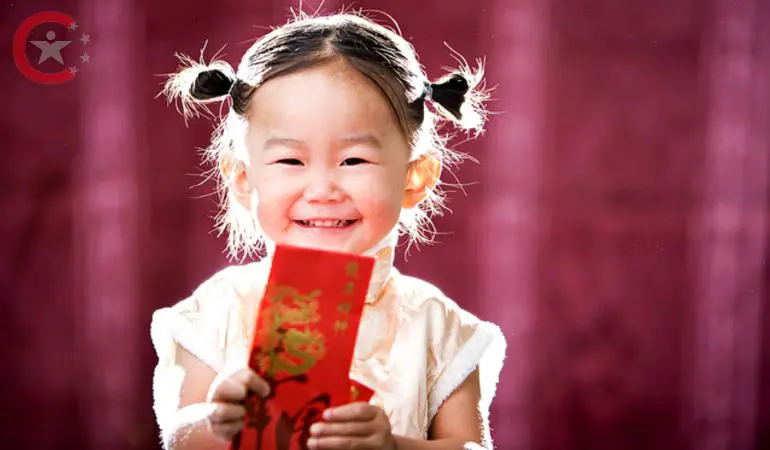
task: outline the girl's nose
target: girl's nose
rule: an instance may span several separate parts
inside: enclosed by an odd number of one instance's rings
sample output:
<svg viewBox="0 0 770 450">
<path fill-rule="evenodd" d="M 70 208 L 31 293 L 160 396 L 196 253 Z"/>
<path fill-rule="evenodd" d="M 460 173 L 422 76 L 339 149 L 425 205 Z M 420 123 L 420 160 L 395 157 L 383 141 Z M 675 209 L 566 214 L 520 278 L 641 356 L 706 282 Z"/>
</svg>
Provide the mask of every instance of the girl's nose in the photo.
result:
<svg viewBox="0 0 770 450">
<path fill-rule="evenodd" d="M 309 178 L 304 191 L 304 199 L 309 202 L 338 202 L 342 200 L 344 196 L 343 192 L 340 188 L 335 179 L 333 171 L 321 169 L 313 171 L 307 174 Z"/>
</svg>

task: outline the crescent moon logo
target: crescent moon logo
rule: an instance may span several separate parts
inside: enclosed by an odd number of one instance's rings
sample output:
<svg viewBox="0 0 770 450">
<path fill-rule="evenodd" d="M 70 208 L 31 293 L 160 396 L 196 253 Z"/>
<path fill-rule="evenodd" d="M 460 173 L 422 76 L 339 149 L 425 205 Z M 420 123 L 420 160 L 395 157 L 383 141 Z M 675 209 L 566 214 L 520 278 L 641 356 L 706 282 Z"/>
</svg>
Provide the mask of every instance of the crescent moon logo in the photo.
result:
<svg viewBox="0 0 770 450">
<path fill-rule="evenodd" d="M 54 73 L 42 72 L 34 67 L 27 56 L 26 47 L 31 31 L 37 26 L 48 23 L 56 23 L 68 28 L 73 29 L 77 26 L 73 17 L 65 13 L 53 11 L 45 11 L 33 15 L 24 20 L 15 31 L 13 42 L 13 60 L 19 72 L 27 78 L 34 82 L 47 85 L 54 85 L 63 83 L 72 80 L 75 76 L 76 70 L 72 67 Z"/>
</svg>

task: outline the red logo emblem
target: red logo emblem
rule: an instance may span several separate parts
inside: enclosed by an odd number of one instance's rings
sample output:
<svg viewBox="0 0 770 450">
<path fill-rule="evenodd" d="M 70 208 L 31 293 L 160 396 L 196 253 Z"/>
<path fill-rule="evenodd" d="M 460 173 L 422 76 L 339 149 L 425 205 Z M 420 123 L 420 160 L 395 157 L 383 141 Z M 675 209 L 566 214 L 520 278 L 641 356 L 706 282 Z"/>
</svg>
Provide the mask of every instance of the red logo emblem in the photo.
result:
<svg viewBox="0 0 770 450">
<path fill-rule="evenodd" d="M 30 33 L 38 26 L 51 23 L 62 25 L 70 31 L 75 31 L 78 27 L 76 21 L 69 14 L 53 11 L 47 11 L 35 14 L 24 20 L 15 31 L 13 42 L 13 58 L 16 66 L 20 73 L 33 82 L 49 85 L 60 84 L 72 80 L 78 71 L 75 65 L 66 66 L 61 54 L 62 49 L 70 45 L 73 41 L 65 40 L 57 40 L 55 31 L 47 31 L 46 40 L 29 41 Z M 38 66 L 49 59 L 57 62 L 65 68 L 55 72 L 44 72 L 35 67 L 27 54 L 27 41 L 39 49 L 40 55 L 37 61 Z M 84 47 L 90 40 L 89 35 L 84 33 L 79 40 Z M 90 56 L 84 51 L 80 57 L 81 63 L 89 63 Z"/>
</svg>

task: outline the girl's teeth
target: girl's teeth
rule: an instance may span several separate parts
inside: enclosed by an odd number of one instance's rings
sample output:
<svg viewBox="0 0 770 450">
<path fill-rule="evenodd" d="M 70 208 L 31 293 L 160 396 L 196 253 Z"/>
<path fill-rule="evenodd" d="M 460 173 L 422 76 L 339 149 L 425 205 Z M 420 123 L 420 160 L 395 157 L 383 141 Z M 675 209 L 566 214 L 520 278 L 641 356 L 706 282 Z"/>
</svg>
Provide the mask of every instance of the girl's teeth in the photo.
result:
<svg viewBox="0 0 770 450">
<path fill-rule="evenodd" d="M 306 226 L 317 227 L 342 227 L 348 224 L 349 221 L 343 220 L 326 220 L 322 221 L 314 220 L 312 221 L 301 221 L 302 224 Z"/>
</svg>

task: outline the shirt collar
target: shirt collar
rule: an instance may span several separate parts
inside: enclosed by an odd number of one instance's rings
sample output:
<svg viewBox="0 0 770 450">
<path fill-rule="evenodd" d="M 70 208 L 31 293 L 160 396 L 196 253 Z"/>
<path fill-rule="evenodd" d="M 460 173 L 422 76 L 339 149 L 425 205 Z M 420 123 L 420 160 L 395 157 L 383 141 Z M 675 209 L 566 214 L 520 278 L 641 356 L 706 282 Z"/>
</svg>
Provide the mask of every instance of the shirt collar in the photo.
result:
<svg viewBox="0 0 770 450">
<path fill-rule="evenodd" d="M 395 254 L 395 249 L 398 239 L 398 230 L 395 228 L 380 241 L 372 247 L 364 252 L 362 255 L 374 258 L 375 262 L 369 286 L 366 297 L 366 304 L 374 304 L 379 300 L 390 281 L 394 264 Z M 266 259 L 271 260 L 275 250 L 275 242 L 265 239 Z"/>
</svg>

